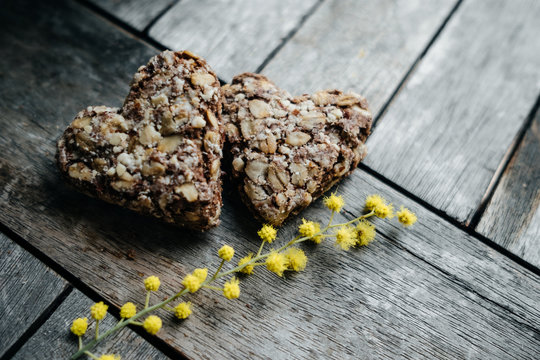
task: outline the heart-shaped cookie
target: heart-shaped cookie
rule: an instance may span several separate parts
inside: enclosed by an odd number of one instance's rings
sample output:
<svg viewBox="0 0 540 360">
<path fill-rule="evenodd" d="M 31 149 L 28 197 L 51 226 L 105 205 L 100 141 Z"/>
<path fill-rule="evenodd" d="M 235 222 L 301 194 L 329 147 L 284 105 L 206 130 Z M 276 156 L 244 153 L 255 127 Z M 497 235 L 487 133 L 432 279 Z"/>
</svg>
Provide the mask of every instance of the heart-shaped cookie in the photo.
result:
<svg viewBox="0 0 540 360">
<path fill-rule="evenodd" d="M 121 109 L 102 106 L 89 107 L 79 113 L 58 142 L 57 164 L 67 181 L 85 193 L 177 225 L 203 230 L 218 224 L 222 204 L 220 166 L 224 136 L 221 115 L 222 98 L 218 78 L 205 61 L 189 52 L 176 52 L 166 51 L 154 57 L 134 75 L 129 93 Z"/>
<path fill-rule="evenodd" d="M 365 100 L 362 96 L 352 93 L 345 94 L 337 90 L 323 91 L 310 95 L 292 97 L 262 75 L 246 73 L 235 77 L 231 83 L 221 87 L 224 98 L 223 118 L 227 140 L 231 146 L 233 178 L 237 181 L 239 190 L 246 205 L 258 216 L 270 224 L 279 225 L 290 215 L 298 213 L 342 178 L 352 172 L 367 153 L 365 142 L 370 132 L 372 117 Z"/>
</svg>

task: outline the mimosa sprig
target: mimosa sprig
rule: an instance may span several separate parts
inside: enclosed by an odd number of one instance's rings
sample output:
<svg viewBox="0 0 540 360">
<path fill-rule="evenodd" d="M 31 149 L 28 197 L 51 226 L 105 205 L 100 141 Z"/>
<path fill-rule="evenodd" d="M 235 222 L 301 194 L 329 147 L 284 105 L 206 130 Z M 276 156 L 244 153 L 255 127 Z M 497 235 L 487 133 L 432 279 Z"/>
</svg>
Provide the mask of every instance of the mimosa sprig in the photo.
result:
<svg viewBox="0 0 540 360">
<path fill-rule="evenodd" d="M 307 256 L 297 245 L 306 241 L 311 241 L 317 244 L 321 243 L 324 239 L 333 238 L 337 247 L 346 251 L 355 246 L 365 246 L 375 239 L 376 231 L 375 226 L 368 221 L 373 216 L 383 219 L 397 217 L 398 221 L 405 226 L 412 226 L 417 220 L 416 215 L 408 209 L 403 207 L 395 214 L 393 206 L 379 195 L 369 195 L 365 202 L 366 213 L 349 221 L 337 224 L 333 223 L 334 215 L 340 212 L 345 204 L 343 197 L 332 194 L 324 199 L 324 203 L 331 212 L 327 223 L 322 229 L 320 223 L 303 219 L 298 229 L 298 235 L 278 248 L 265 251 L 265 245 L 273 243 L 277 237 L 277 231 L 272 225 L 264 225 L 257 233 L 262 241 L 256 253 L 250 253 L 240 259 L 236 266 L 228 270 L 223 270 L 225 264 L 233 259 L 235 252 L 231 246 L 223 245 L 218 251 L 218 255 L 221 259 L 220 263 L 213 274 L 209 277 L 207 268 L 198 268 L 185 276 L 181 283 L 182 287 L 179 291 L 163 301 L 150 305 L 151 294 L 160 288 L 160 279 L 155 276 L 149 276 L 144 281 L 146 292 L 144 308 L 138 312 L 135 303 L 126 302 L 120 309 L 120 322 L 101 334 L 99 326 L 100 322 L 107 314 L 108 306 L 101 302 L 94 304 L 90 310 L 90 315 L 95 321 L 95 334 L 89 342 L 83 344 L 83 339 L 88 327 L 88 318 L 78 318 L 73 321 L 70 331 L 78 337 L 79 349 L 70 359 L 77 359 L 84 355 L 96 360 L 120 360 L 120 355 L 108 354 L 98 356 L 91 352 L 94 347 L 108 337 L 126 326 L 141 326 L 149 333 L 154 335 L 162 328 L 162 320 L 151 313 L 159 309 L 171 311 L 177 319 L 187 319 L 192 313 L 192 302 L 179 301 L 173 308 L 171 305 L 186 294 L 196 292 L 203 288 L 220 292 L 228 299 L 237 299 L 240 295 L 240 280 L 233 274 L 240 273 L 251 275 L 255 268 L 262 266 L 281 277 L 285 271 L 302 271 L 306 268 Z M 220 286 L 224 278 L 229 278 Z"/>
</svg>

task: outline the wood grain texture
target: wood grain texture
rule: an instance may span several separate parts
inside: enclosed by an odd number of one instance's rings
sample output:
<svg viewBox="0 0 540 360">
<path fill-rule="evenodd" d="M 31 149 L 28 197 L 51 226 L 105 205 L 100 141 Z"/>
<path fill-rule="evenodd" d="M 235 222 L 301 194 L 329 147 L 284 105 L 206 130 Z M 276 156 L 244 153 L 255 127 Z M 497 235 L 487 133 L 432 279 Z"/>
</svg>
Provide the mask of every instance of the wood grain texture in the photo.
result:
<svg viewBox="0 0 540 360">
<path fill-rule="evenodd" d="M 378 125 L 368 142 L 370 152 L 365 161 L 367 165 L 395 183 L 461 222 L 468 222 L 479 205 L 494 174 L 531 109 L 540 91 L 540 69 L 538 65 L 540 22 L 540 2 L 532 0 L 519 0 L 515 2 L 472 0 L 463 3 L 458 9 Z"/>
<path fill-rule="evenodd" d="M 418 205 L 412 204 L 424 225 L 413 228 L 410 232 L 398 230 L 392 225 L 380 225 L 382 237 L 370 247 L 347 253 L 338 252 L 332 244 L 305 248 L 309 261 L 307 271 L 278 278 L 262 269 L 242 283 L 240 300 L 227 300 L 221 294 L 205 290 L 187 297 L 194 305 L 194 315 L 181 323 L 162 313 L 165 328 L 157 335 L 180 353 L 196 359 L 403 358 L 509 358 L 534 359 L 540 350 L 539 278 L 481 243 L 455 229 Z M 153 274 L 160 275 L 162 286 L 153 301 L 178 291 L 182 277 L 196 267 L 218 265 L 216 250 L 224 243 L 232 244 L 239 255 L 255 250 L 259 243 L 255 236 L 259 225 L 246 210 L 230 187 L 225 187 L 222 226 L 202 234 L 172 227 L 77 193 L 63 184 L 54 165 L 54 142 L 79 108 L 107 99 L 110 105 L 119 104 L 127 91 L 127 78 L 154 52 L 70 2 L 58 2 L 54 8 L 43 2 L 31 7 L 23 1 L 10 3 L 0 15 L 0 47 L 15 49 L 0 65 L 4 86 L 0 88 L 0 150 L 4 155 L 0 160 L 0 221 L 118 307 L 127 301 L 144 302 L 143 277 Z M 392 199 L 405 201 L 389 188 L 357 171 L 354 176 L 340 186 L 356 214 L 365 194 L 376 191 L 392 195 Z M 320 201 L 301 215 L 322 221 L 328 216 Z M 285 239 L 293 234 L 300 219 L 296 218 L 283 227 L 281 237 Z"/>
<path fill-rule="evenodd" d="M 212 66 L 220 78 L 226 81 L 230 81 L 234 75 L 248 71 L 254 72 L 262 63 L 265 59 L 300 22 L 303 16 L 316 4 L 317 0 L 307 0 L 294 3 L 294 7 L 279 0 L 253 0 L 249 1 L 235 0 L 183 0 L 170 9 L 149 31 L 150 37 L 174 50 L 187 49 L 204 57 Z"/>
<path fill-rule="evenodd" d="M 500 181 L 476 229 L 479 232 L 540 269 L 540 112 L 538 112 L 517 151 L 511 160 Z"/>
<path fill-rule="evenodd" d="M 325 1 L 262 71 L 279 86 L 294 94 L 311 93 L 318 90 L 333 88 L 358 92 L 367 98 L 372 112 L 376 115 L 388 100 L 419 55 L 425 48 L 456 2 L 452 0 L 428 2 L 417 0 L 412 1 L 372 0 L 367 1 L 343 0 Z"/>
<path fill-rule="evenodd" d="M 12 359 L 68 359 L 77 351 L 78 341 L 76 336 L 71 333 L 70 329 L 73 319 L 80 317 L 88 318 L 89 325 L 87 333 L 83 338 L 85 342 L 90 341 L 95 330 L 95 324 L 89 313 L 90 307 L 94 302 L 79 291 L 75 289 L 42 326 L 25 344 L 15 355 Z M 124 359 L 150 360 L 169 359 L 131 329 L 125 328 L 100 344 L 91 352 L 99 356 L 103 354 L 118 354 Z M 103 332 L 115 325 L 119 321 L 109 314 L 100 323 L 100 330 Z"/>
<path fill-rule="evenodd" d="M 357 171 L 339 186 L 339 190 L 347 201 L 348 218 L 364 211 L 365 198 L 371 194 L 381 194 L 399 210 L 402 204 L 416 213 L 419 220 L 412 228 L 403 228 L 395 218 L 391 221 L 373 220 L 384 237 L 389 238 L 397 245 L 415 256 L 418 261 L 426 262 L 458 283 L 468 292 L 473 292 L 484 299 L 489 299 L 520 318 L 525 323 L 538 329 L 540 324 L 540 309 L 538 305 L 540 298 L 540 277 L 519 266 L 512 260 L 477 240 L 401 194 L 380 182 L 365 172 Z"/>
<path fill-rule="evenodd" d="M 150 1 L 140 0 L 85 0 L 90 2 L 116 17 L 125 23 L 142 32 L 157 16 L 171 6 L 178 0 L 154 0 Z"/>
<path fill-rule="evenodd" d="M 2 357 L 5 353 L 54 301 L 67 286 L 65 281 L 25 250 L 7 238 L 4 234 L 0 233 L 0 320 L 0 357 Z"/>
</svg>

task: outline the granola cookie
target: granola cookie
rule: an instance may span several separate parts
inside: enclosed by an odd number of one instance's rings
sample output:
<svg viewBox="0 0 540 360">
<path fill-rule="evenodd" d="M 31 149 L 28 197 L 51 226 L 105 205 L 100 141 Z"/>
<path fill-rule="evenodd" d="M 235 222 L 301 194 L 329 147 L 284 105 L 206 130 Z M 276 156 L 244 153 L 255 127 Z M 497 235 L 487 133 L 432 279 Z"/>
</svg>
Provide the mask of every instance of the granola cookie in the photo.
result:
<svg viewBox="0 0 540 360">
<path fill-rule="evenodd" d="M 61 172 L 67 181 L 83 192 L 101 199 L 174 224 L 200 230 L 205 230 L 218 224 L 222 204 L 221 193 L 221 173 L 220 166 L 224 136 L 221 114 L 222 98 L 218 79 L 205 60 L 187 51 L 179 52 L 166 51 L 154 57 L 134 75 L 129 93 L 121 109 L 102 106 L 91 106 L 79 113 L 63 134 L 58 143 L 57 161 Z"/>
<path fill-rule="evenodd" d="M 279 88 L 264 76 L 250 73 L 245 73 L 235 77 L 231 84 L 223 85 L 222 92 L 224 97 L 223 118 L 226 136 L 232 157 L 232 175 L 247 206 L 262 220 L 277 226 L 292 214 L 296 214 L 340 180 L 352 172 L 367 153 L 365 142 L 370 132 L 372 117 L 366 100 L 356 93 L 344 93 L 338 90 L 321 91 L 313 94 L 294 97 Z"/>
</svg>

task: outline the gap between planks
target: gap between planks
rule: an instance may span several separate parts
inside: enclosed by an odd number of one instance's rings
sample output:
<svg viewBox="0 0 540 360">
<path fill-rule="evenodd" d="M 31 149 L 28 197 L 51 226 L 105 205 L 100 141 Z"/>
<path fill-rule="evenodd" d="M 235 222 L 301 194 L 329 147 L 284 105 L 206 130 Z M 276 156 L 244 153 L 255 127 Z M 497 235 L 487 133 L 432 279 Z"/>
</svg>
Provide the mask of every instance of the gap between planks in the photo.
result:
<svg viewBox="0 0 540 360">
<path fill-rule="evenodd" d="M 12 345 L 4 354 L 0 359 L 0 360 L 4 360 L 11 359 L 24 345 L 41 327 L 52 315 L 64 301 L 69 295 L 73 290 L 73 286 L 68 284 L 64 289 L 39 316 L 21 336 Z M 18 244 L 20 244 L 11 237 L 6 234 L 8 238 Z"/>
<path fill-rule="evenodd" d="M 11 346 L 0 360 L 7 360 L 14 356 L 50 317 L 69 295 L 75 288 L 95 302 L 103 301 L 110 306 L 108 312 L 119 319 L 120 309 L 110 303 L 85 283 L 34 246 L 20 235 L 16 233 L 2 222 L 0 222 L 0 231 L 9 239 L 21 247 L 63 278 L 69 282 L 69 284 L 34 322 L 24 334 Z M 140 327 L 134 326 L 128 327 L 165 355 L 172 359 L 188 359 L 185 354 L 179 352 L 173 347 L 158 337 L 150 335 Z"/>
<path fill-rule="evenodd" d="M 531 127 L 536 115 L 540 109 L 540 94 L 539 94 L 536 101 L 527 117 L 525 122 L 520 129 L 508 150 L 494 174 L 492 179 L 476 211 L 470 221 L 466 225 L 472 229 L 476 228 L 485 212 L 488 204 L 491 200 L 495 192 L 498 187 L 503 175 L 509 166 L 511 161 L 514 157 L 523 141 L 527 132 Z"/>
<path fill-rule="evenodd" d="M 171 6 L 163 10 L 146 28 L 141 31 L 133 27 L 112 14 L 108 12 L 87 0 L 76 0 L 77 3 L 97 17 L 103 19 L 110 24 L 117 28 L 122 32 L 127 34 L 131 37 L 136 39 L 142 42 L 146 45 L 155 49 L 160 52 L 167 49 L 165 46 L 149 37 L 147 32 L 151 25 L 160 18 L 174 5 L 179 1 L 174 2 Z"/>
<path fill-rule="evenodd" d="M 428 260 L 407 248 L 394 239 L 384 234 L 379 233 L 380 236 L 384 238 L 388 241 L 396 244 L 399 248 L 408 253 L 415 258 L 432 267 L 445 276 L 451 281 L 455 284 L 459 286 L 469 292 L 473 293 L 477 296 L 483 300 L 492 304 L 500 308 L 509 313 L 516 318 L 523 319 L 521 315 L 512 310 L 512 309 L 497 302 L 484 295 L 473 287 L 469 286 L 457 276 L 430 262 Z M 518 321 L 520 325 L 526 327 L 532 331 L 540 335 L 540 330 L 528 324 Z"/>
<path fill-rule="evenodd" d="M 405 74 L 393 92 L 388 99 L 382 106 L 378 114 L 374 117 L 372 127 L 372 132 L 376 127 L 379 119 L 383 118 L 387 110 L 394 100 L 399 94 L 411 77 L 422 60 L 448 23 L 464 0 L 458 0 L 447 16 L 443 21 L 440 26 L 436 31 L 431 39 L 423 51 L 419 55 L 413 63 L 410 68 Z"/>
<path fill-rule="evenodd" d="M 358 168 L 363 171 L 364 171 L 391 188 L 408 198 L 416 202 L 434 214 L 440 219 L 463 231 L 474 238 L 488 246 L 494 250 L 509 258 L 516 263 L 537 275 L 540 276 L 540 268 L 537 267 L 511 252 L 507 249 L 481 234 L 475 231 L 474 227 L 470 227 L 460 222 L 447 214 L 443 211 L 437 208 L 385 177 L 362 163 L 360 163 Z M 435 265 L 429 264 L 435 267 Z"/>
<path fill-rule="evenodd" d="M 167 50 L 168 48 L 159 42 L 150 37 L 148 34 L 149 29 L 173 6 L 177 4 L 180 0 L 175 2 L 165 9 L 142 31 L 140 31 L 128 24 L 112 14 L 104 10 L 87 0 L 76 0 L 82 7 L 90 12 L 97 17 L 102 19 L 121 31 L 122 32 L 127 34 L 131 37 L 154 49 L 159 52 Z M 218 76 L 221 85 L 227 84 L 224 80 Z"/>
<path fill-rule="evenodd" d="M 270 52 L 260 65 L 256 69 L 255 73 L 261 73 L 266 66 L 279 52 L 289 41 L 300 29 L 304 24 L 319 8 L 325 0 L 318 0 L 302 17 L 298 24 L 289 32 L 286 37 L 284 37 L 280 44 Z"/>
<path fill-rule="evenodd" d="M 148 36 L 149 31 L 152 26 L 158 21 L 174 6 L 182 0 L 176 0 L 174 1 L 159 12 L 142 31 L 142 33 L 146 36 Z M 89 0 L 85 0 L 83 1 L 87 1 Z"/>
</svg>

